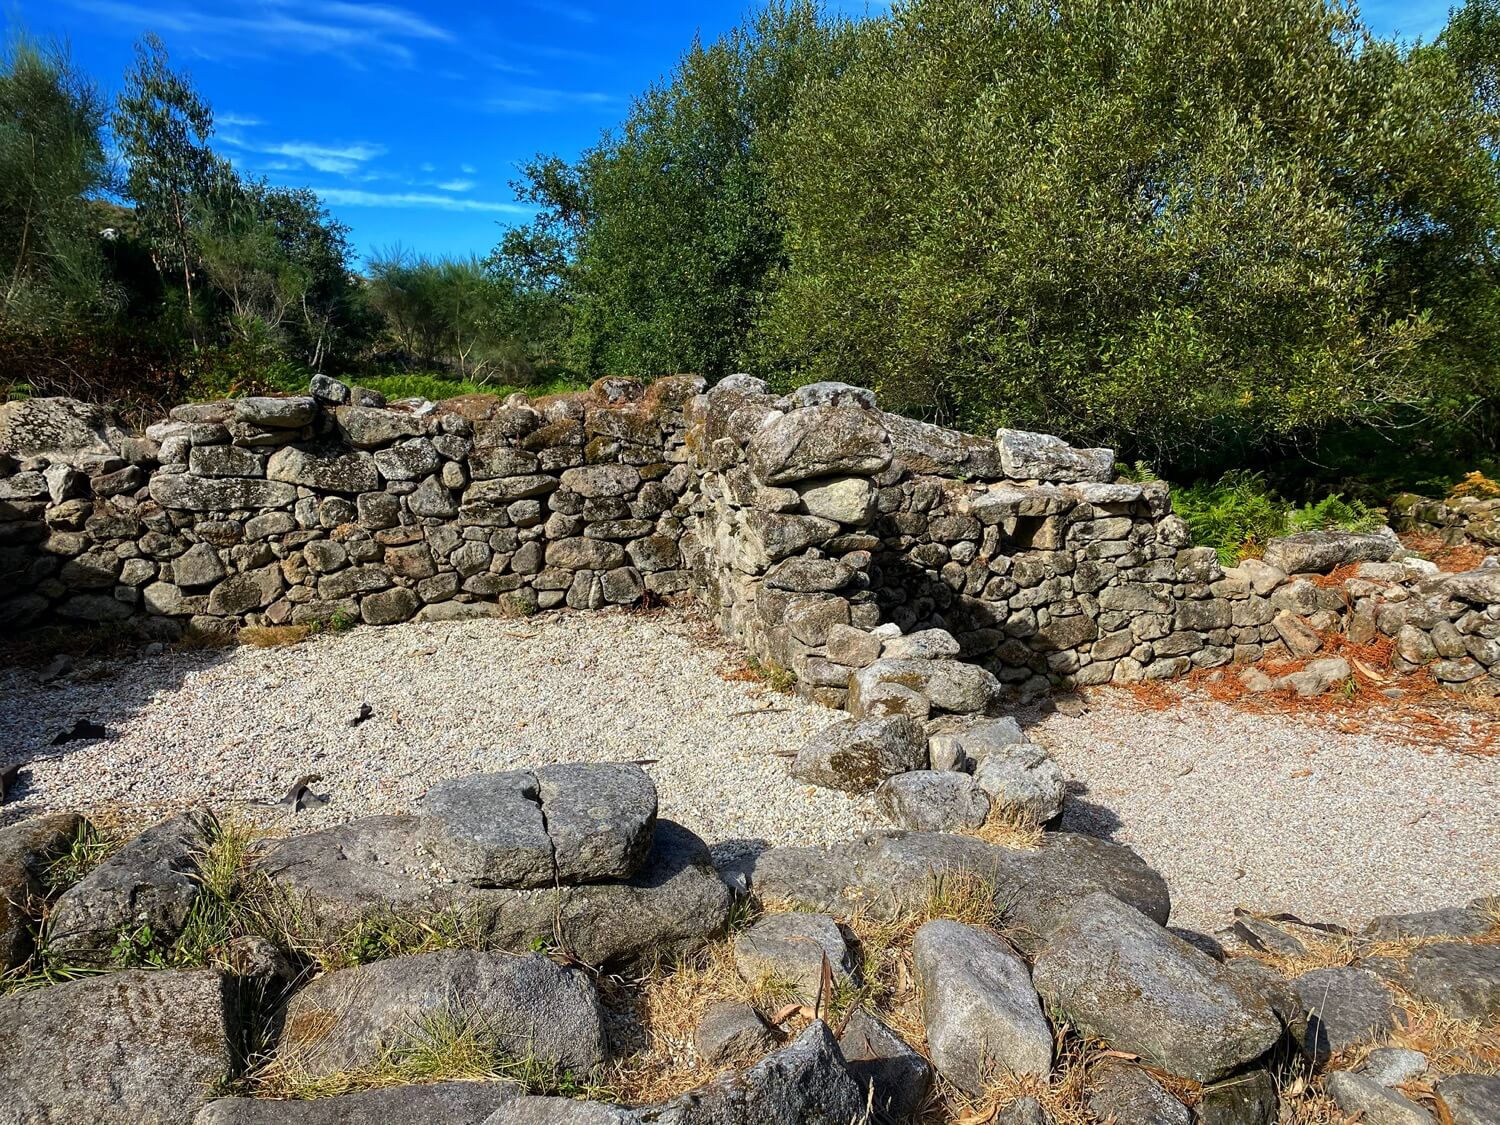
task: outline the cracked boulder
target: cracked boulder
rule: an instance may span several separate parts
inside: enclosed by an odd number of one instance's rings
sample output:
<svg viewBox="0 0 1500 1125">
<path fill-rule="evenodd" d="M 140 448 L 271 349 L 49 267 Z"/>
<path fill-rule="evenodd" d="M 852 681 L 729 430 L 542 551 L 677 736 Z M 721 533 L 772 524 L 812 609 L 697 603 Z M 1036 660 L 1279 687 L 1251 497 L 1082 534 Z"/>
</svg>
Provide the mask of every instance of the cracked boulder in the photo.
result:
<svg viewBox="0 0 1500 1125">
<path fill-rule="evenodd" d="M 381 1060 L 448 1034 L 454 1022 L 475 1031 L 509 1058 L 533 1060 L 543 1068 L 583 1079 L 604 1063 L 607 1049 L 602 1012 L 594 985 L 584 972 L 563 967 L 538 954 L 519 956 L 464 950 L 445 951 L 392 958 L 321 975 L 294 996 L 288 1004 L 278 1057 L 295 1072 L 316 1078 L 369 1068 Z"/>
<path fill-rule="evenodd" d="M 656 787 L 640 767 L 626 763 L 576 763 L 546 766 L 536 770 L 480 774 L 442 781 L 427 792 L 420 805 L 432 852 L 452 877 L 478 887 L 532 888 L 626 878 L 636 874 L 650 850 L 657 809 Z"/>
</svg>

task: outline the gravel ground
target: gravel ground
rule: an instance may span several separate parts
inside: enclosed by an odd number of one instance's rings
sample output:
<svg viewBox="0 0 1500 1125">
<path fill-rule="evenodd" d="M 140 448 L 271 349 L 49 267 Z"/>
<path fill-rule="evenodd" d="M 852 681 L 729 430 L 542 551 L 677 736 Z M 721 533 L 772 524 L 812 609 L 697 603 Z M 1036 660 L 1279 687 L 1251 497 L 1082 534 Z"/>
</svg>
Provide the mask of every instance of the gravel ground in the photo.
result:
<svg viewBox="0 0 1500 1125">
<path fill-rule="evenodd" d="M 1063 826 L 1128 843 L 1165 876 L 1173 895 L 1175 925 L 1210 932 L 1226 925 L 1236 904 L 1263 911 L 1289 911 L 1307 919 L 1355 923 L 1380 913 L 1437 908 L 1500 892 L 1500 759 L 1403 744 L 1397 731 L 1345 734 L 1311 717 L 1252 714 L 1190 695 L 1166 712 L 1145 710 L 1120 691 L 1091 691 L 1088 710 L 1079 716 L 1053 713 L 1030 727 L 1033 739 L 1048 747 L 1078 790 L 1065 808 Z"/>
<path fill-rule="evenodd" d="M 283 648 L 169 654 L 123 662 L 83 662 L 64 678 L 43 684 L 34 668 L 0 669 L 0 766 L 34 758 L 0 823 L 48 809 L 80 808 L 142 821 L 191 804 L 234 805 L 279 830 L 316 828 L 374 812 L 403 812 L 432 782 L 452 775 L 570 760 L 654 760 L 646 767 L 660 790 L 661 811 L 732 854 L 755 842 L 802 844 L 851 838 L 880 823 L 869 803 L 791 781 L 784 756 L 841 714 L 724 677 L 738 662 L 692 615 L 550 614 L 524 621 L 483 621 L 355 630 Z M 1346 735 L 1312 719 L 1248 714 L 1191 696 L 1167 712 L 1144 711 L 1123 693 L 1102 690 L 1082 715 L 1049 714 L 1030 728 L 1076 782 L 1064 826 L 1129 843 L 1164 874 L 1173 892 L 1176 925 L 1210 932 L 1225 925 L 1235 904 L 1349 923 L 1382 912 L 1439 907 L 1500 890 L 1500 759 L 1419 750 L 1385 734 Z M 304 774 L 322 774 L 313 789 L 331 796 L 328 806 L 292 817 L 270 805 Z M 110 737 L 50 749 L 51 738 L 81 717 L 103 723 Z M 367 701 L 373 717 L 353 728 L 348 721 Z"/>
<path fill-rule="evenodd" d="M 876 823 L 868 804 L 792 781 L 783 757 L 842 714 L 725 677 L 736 659 L 713 642 L 696 619 L 676 614 L 594 613 L 352 630 L 281 648 L 242 647 L 211 653 L 169 653 L 131 663 L 96 665 L 44 686 L 28 668 L 0 671 L 0 696 L 10 703 L 0 721 L 0 767 L 47 746 L 54 734 L 82 716 L 103 723 L 112 737 L 60 747 L 64 754 L 30 766 L 17 805 L 5 805 L 6 821 L 35 811 L 68 807 L 151 814 L 195 803 L 274 802 L 303 774 L 323 775 L 311 788 L 332 798 L 328 806 L 296 816 L 296 829 L 319 827 L 375 812 L 403 812 L 432 783 L 448 776 L 574 760 L 644 760 L 660 792 L 660 815 L 680 821 L 713 843 L 735 840 L 799 843 L 847 838 Z M 353 729 L 348 722 L 366 701 L 374 715 Z M 293 818 L 251 805 L 285 828 Z"/>
</svg>

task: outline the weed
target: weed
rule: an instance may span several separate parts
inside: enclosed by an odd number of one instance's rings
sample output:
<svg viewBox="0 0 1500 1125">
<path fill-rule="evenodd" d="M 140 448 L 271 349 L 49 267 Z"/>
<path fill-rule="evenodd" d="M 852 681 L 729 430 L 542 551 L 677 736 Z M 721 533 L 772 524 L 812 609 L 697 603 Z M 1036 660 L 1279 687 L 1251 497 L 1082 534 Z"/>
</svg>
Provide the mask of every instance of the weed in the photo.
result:
<svg viewBox="0 0 1500 1125">
<path fill-rule="evenodd" d="M 277 626 L 243 626 L 237 634 L 241 642 L 257 647 L 266 648 L 288 646 L 297 644 L 319 631 L 311 624 Z"/>
<path fill-rule="evenodd" d="M 345 632 L 353 628 L 358 622 L 358 618 L 346 609 L 336 609 L 328 619 L 326 627 L 333 632 Z"/>
<path fill-rule="evenodd" d="M 989 843 L 1013 849 L 1024 850 L 1035 849 L 1041 845 L 1043 833 L 1041 824 L 1033 814 L 1021 809 L 995 805 L 992 809 L 984 824 L 970 834 Z"/>
<path fill-rule="evenodd" d="M 48 866 L 42 877 L 42 882 L 49 896 L 59 894 L 76 884 L 122 847 L 125 841 L 122 836 L 103 832 L 87 820 L 80 824 L 67 851 Z"/>
<path fill-rule="evenodd" d="M 1500 496 L 1500 484 L 1488 477 L 1482 472 L 1476 470 L 1468 473 L 1448 493 L 1448 500 L 1468 498 L 1481 499 L 1489 499 Z"/>
<path fill-rule="evenodd" d="M 797 678 L 794 672 L 770 661 L 762 661 L 752 655 L 746 662 L 746 667 L 751 676 L 764 684 L 772 690 L 782 694 L 791 694 L 795 689 Z"/>
</svg>

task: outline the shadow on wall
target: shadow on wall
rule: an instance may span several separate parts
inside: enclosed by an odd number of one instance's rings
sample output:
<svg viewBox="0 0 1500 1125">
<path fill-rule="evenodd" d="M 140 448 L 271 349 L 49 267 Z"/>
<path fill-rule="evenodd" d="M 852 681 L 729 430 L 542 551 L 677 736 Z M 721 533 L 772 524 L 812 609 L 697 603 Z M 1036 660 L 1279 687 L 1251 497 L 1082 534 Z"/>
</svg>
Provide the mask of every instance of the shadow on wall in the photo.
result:
<svg viewBox="0 0 1500 1125">
<path fill-rule="evenodd" d="M 17 773 L 5 784 L 5 802 L 0 807 L 0 828 L 46 810 L 31 789 L 29 766 L 44 760 L 65 758 L 117 738 L 135 715 L 149 707 L 159 694 L 178 691 L 187 679 L 230 658 L 231 649 L 208 649 L 189 651 L 167 651 L 154 655 L 125 655 L 104 659 L 79 659 L 71 669 L 53 677 L 45 664 L 9 663 L 0 674 L 0 697 L 11 701 L 0 718 L 0 774 L 17 767 Z M 99 776 L 95 800 L 105 805 L 113 798 L 111 778 Z M 103 737 L 88 728 L 88 723 L 104 728 Z M 24 698 L 25 707 L 13 705 Z M 81 737 L 68 737 L 75 729 Z"/>
</svg>

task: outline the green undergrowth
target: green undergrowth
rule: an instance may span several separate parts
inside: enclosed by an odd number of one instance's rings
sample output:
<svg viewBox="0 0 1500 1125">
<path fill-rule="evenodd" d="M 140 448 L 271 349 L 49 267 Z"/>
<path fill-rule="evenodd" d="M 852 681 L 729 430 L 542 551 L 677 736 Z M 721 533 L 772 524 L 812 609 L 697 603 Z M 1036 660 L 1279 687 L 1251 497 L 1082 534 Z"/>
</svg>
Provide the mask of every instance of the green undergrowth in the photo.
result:
<svg viewBox="0 0 1500 1125">
<path fill-rule="evenodd" d="M 1297 532 L 1326 530 L 1371 531 L 1385 524 L 1386 511 L 1355 498 L 1329 495 L 1316 502 L 1296 505 L 1280 496 L 1259 472 L 1237 470 L 1226 473 L 1215 482 L 1203 482 L 1172 490 L 1173 509 L 1186 521 L 1195 545 L 1213 547 L 1225 565 L 1234 565 L 1246 558 L 1259 557 L 1269 539 Z"/>
</svg>

